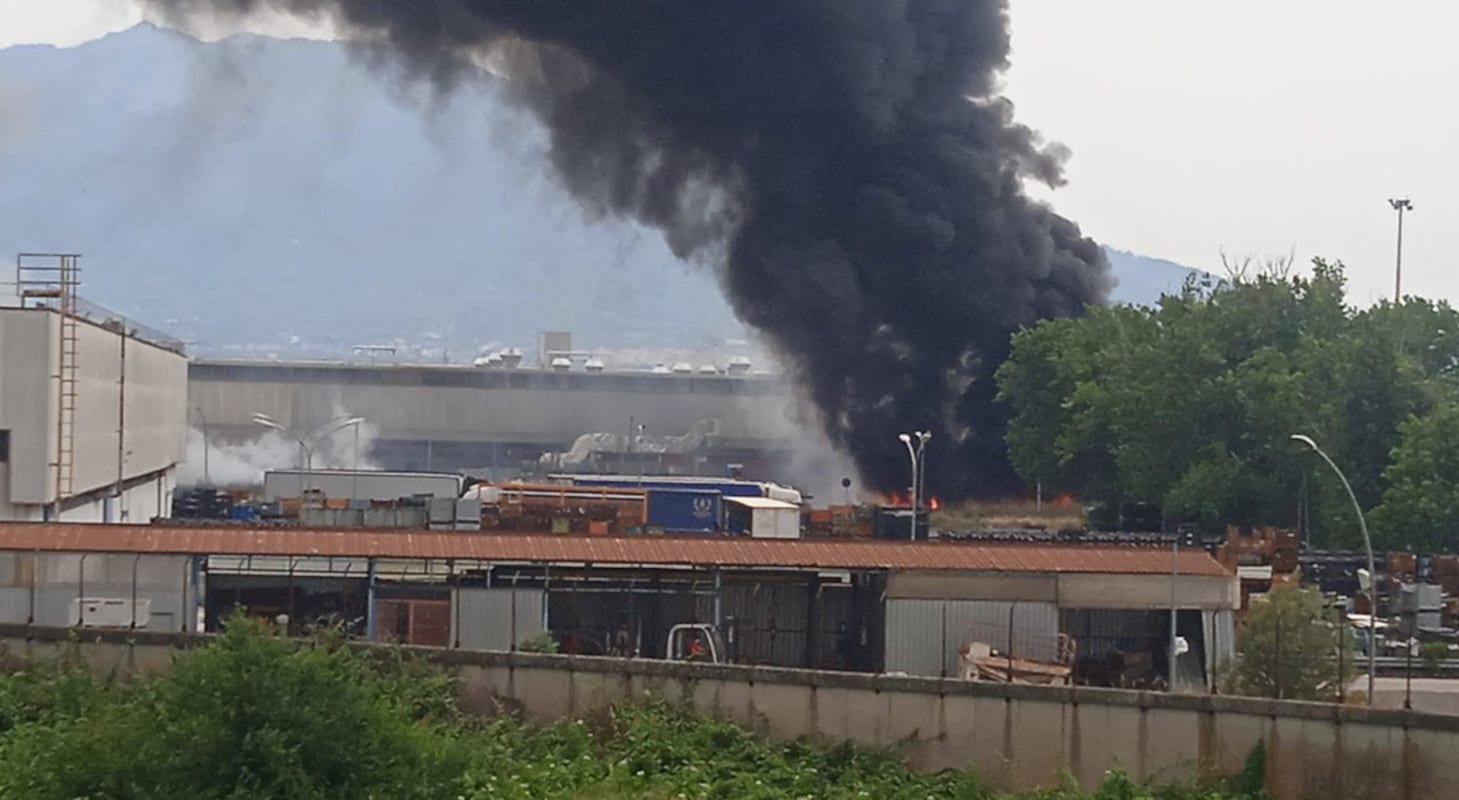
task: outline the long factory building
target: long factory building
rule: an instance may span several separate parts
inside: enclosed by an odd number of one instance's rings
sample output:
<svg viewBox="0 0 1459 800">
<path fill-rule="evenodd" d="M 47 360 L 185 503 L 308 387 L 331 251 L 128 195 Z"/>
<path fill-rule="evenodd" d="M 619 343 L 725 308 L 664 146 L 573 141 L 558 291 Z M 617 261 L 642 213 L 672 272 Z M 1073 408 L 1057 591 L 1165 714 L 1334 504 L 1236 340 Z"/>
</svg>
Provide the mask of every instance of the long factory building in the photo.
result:
<svg viewBox="0 0 1459 800">
<path fill-rule="evenodd" d="M 960 646 L 976 639 L 1018 658 L 1052 660 L 1065 639 L 1076 641 L 1081 669 L 1097 669 L 1118 653 L 1144 653 L 1157 671 L 1168 646 L 1172 596 L 1176 604 L 1178 633 L 1190 647 L 1176 662 L 1180 684 L 1208 686 L 1217 665 L 1232 654 L 1234 612 L 1240 599 L 1236 578 L 1206 553 L 1135 546 L 457 533 L 215 526 L 0 523 L 0 622 L 53 626 L 116 626 L 168 630 L 215 630 L 234 609 L 286 622 L 297 632 L 321 621 L 340 622 L 370 640 L 501 651 L 548 631 L 568 653 L 603 654 L 616 631 L 631 630 L 636 655 L 663 657 L 670 628 L 685 624 L 711 625 L 724 634 L 728 660 L 743 663 L 937 676 L 956 674 Z"/>
<path fill-rule="evenodd" d="M 366 418 L 376 434 L 369 457 L 385 470 L 467 471 L 488 478 L 511 477 L 536 464 L 544 470 L 625 471 L 723 475 L 735 463 L 755 474 L 768 475 L 790 452 L 784 436 L 796 402 L 784 378 L 758 374 L 587 370 L 578 366 L 558 370 L 527 366 L 495 366 L 253 361 L 193 359 L 188 376 L 191 424 L 216 441 L 244 441 L 260 433 L 252 418 L 262 413 L 294 430 L 307 431 L 342 413 Z"/>
</svg>

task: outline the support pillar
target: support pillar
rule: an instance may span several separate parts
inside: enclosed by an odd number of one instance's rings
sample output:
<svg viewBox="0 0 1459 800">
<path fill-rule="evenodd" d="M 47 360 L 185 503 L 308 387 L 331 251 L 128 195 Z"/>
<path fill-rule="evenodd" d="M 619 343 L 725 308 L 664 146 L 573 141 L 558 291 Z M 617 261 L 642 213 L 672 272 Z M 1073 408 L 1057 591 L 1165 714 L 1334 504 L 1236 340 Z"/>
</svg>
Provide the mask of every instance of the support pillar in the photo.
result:
<svg viewBox="0 0 1459 800">
<path fill-rule="evenodd" d="M 377 559 L 372 557 L 367 560 L 367 572 L 366 576 L 367 584 L 366 611 L 366 640 L 372 642 L 377 641 L 377 612 L 376 608 L 377 586 Z"/>
</svg>

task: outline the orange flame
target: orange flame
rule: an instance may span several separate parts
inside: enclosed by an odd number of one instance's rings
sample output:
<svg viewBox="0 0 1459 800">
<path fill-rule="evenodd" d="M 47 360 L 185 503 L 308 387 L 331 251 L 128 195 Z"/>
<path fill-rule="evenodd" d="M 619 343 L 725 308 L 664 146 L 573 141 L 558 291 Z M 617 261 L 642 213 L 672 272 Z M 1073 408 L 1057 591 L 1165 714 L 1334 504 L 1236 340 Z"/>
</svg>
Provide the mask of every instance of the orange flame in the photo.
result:
<svg viewBox="0 0 1459 800">
<path fill-rule="evenodd" d="M 884 493 L 880 497 L 881 505 L 888 507 L 897 507 L 908 508 L 913 505 L 911 493 L 906 491 L 893 491 Z M 923 502 L 925 507 L 930 510 L 939 510 L 942 506 L 941 499 L 934 497 L 927 497 Z"/>
</svg>

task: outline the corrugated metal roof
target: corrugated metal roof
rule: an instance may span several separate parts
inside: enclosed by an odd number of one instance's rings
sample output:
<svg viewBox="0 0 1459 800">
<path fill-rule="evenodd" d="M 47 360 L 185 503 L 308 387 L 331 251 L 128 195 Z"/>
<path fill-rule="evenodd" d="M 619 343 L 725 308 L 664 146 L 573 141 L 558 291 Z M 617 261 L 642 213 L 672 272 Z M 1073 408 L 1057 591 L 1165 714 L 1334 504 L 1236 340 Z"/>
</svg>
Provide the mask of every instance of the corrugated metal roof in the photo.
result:
<svg viewBox="0 0 1459 800">
<path fill-rule="evenodd" d="M 1128 574 L 1170 574 L 1172 554 L 1163 548 L 1005 543 L 910 542 L 679 537 L 602 537 L 382 530 L 327 530 L 233 526 L 155 526 L 104 524 L 0 523 L 0 550 L 21 551 L 360 557 L 622 564 L 853 569 L 963 570 L 1009 572 L 1062 572 Z M 1180 574 L 1222 576 L 1230 574 L 1204 551 L 1188 550 L 1179 554 Z"/>
</svg>

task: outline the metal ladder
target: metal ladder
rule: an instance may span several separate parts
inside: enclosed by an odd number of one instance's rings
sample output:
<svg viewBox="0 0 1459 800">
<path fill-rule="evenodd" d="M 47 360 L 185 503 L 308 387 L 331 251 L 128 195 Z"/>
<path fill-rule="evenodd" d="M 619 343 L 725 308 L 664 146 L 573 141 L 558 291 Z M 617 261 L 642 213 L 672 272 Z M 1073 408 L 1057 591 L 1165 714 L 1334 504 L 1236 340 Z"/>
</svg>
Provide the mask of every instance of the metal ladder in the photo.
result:
<svg viewBox="0 0 1459 800">
<path fill-rule="evenodd" d="M 55 471 L 57 502 L 70 497 L 73 491 L 78 380 L 79 342 L 76 289 L 79 285 L 79 254 L 61 253 L 20 253 L 16 260 L 16 290 L 22 306 L 52 308 L 59 313 L 59 348 L 56 372 L 51 376 L 57 381 L 57 398 L 56 459 L 49 464 Z"/>
</svg>

